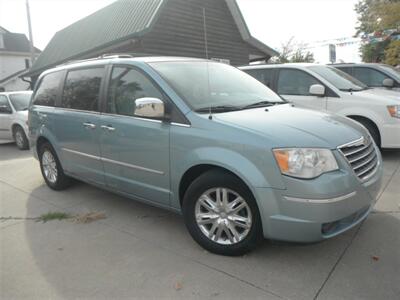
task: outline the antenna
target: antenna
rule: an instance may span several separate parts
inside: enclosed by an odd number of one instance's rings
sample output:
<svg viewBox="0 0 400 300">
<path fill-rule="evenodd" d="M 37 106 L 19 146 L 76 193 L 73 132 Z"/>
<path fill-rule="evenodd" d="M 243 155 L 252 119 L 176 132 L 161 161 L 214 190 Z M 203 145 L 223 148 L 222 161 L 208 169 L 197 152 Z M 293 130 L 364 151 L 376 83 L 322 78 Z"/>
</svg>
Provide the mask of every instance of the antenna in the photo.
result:
<svg viewBox="0 0 400 300">
<path fill-rule="evenodd" d="M 204 36 L 204 40 L 206 59 L 208 60 L 209 59 L 208 54 L 208 48 L 207 35 L 206 16 L 206 10 L 207 9 L 203 8 L 203 20 Z M 210 87 L 209 68 L 209 63 L 208 61 L 206 62 L 207 78 L 207 82 L 208 96 L 210 96 L 211 92 Z M 212 120 L 212 108 L 210 103 L 209 112 L 209 120 Z"/>
<path fill-rule="evenodd" d="M 206 59 L 209 59 L 208 54 L 208 47 L 207 34 L 206 17 L 206 10 L 207 9 L 203 8 L 203 21 L 204 35 L 205 49 Z"/>
</svg>

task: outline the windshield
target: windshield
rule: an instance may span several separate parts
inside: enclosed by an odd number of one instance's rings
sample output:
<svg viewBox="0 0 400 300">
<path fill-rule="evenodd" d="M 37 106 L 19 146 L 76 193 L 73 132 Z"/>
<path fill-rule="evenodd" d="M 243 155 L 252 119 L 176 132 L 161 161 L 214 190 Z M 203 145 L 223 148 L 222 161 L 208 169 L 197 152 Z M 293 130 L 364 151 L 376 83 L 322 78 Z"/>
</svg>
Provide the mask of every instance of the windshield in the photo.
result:
<svg viewBox="0 0 400 300">
<path fill-rule="evenodd" d="M 18 111 L 26 110 L 28 108 L 31 96 L 31 93 L 17 93 L 13 94 L 10 94 L 9 97 L 12 104 L 15 110 Z"/>
<path fill-rule="evenodd" d="M 386 72 L 390 74 L 395 78 L 396 78 L 396 80 L 400 82 L 400 70 L 398 70 L 391 66 L 387 65 L 380 65 L 380 67 L 386 71 Z"/>
<path fill-rule="evenodd" d="M 283 99 L 257 80 L 243 72 L 231 66 L 224 64 L 215 62 L 195 61 L 187 61 L 185 62 L 163 62 L 151 63 L 151 65 L 174 89 L 188 104 L 193 109 L 198 111 L 215 108 L 222 108 L 241 109 L 256 104 L 263 105 L 268 105 L 268 103 L 286 103 Z"/>
<path fill-rule="evenodd" d="M 367 89 L 367 86 L 360 81 L 356 79 L 344 72 L 332 67 L 324 66 L 312 66 L 308 68 L 316 73 L 322 77 L 337 88 L 342 91 L 359 91 Z"/>
</svg>

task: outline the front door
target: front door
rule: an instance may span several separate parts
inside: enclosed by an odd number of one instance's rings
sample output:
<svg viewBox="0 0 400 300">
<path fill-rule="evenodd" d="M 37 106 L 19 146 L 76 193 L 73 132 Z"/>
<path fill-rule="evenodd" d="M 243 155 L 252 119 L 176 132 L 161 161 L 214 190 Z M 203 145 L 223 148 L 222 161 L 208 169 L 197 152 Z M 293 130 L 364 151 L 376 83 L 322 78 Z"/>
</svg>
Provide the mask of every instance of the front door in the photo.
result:
<svg viewBox="0 0 400 300">
<path fill-rule="evenodd" d="M 11 126 L 12 118 L 12 109 L 7 98 L 8 97 L 4 95 L 0 95 L 0 140 L 11 140 L 12 138 Z"/>
<path fill-rule="evenodd" d="M 169 163 L 169 151 L 170 125 L 159 120 L 139 118 L 135 117 L 135 99 L 146 97 L 152 97 L 165 100 L 163 94 L 149 78 L 136 68 L 125 66 L 113 66 L 107 94 L 105 112 L 101 117 L 101 145 L 102 159 L 104 166 L 106 183 L 113 188 L 136 197 L 168 206 L 170 200 Z"/>
<path fill-rule="evenodd" d="M 310 87 L 315 84 L 322 84 L 311 75 L 301 70 L 293 69 L 282 69 L 279 71 L 279 75 L 277 83 L 277 93 L 285 99 L 292 102 L 298 106 L 301 107 L 318 110 L 326 110 L 326 105 L 327 101 L 326 97 L 319 97 L 311 95 L 309 92 Z"/>
<path fill-rule="evenodd" d="M 56 129 L 56 134 L 58 141 L 58 145 L 61 149 L 63 165 L 66 171 L 83 179 L 98 184 L 104 184 L 104 180 L 103 167 L 101 159 L 99 140 L 101 131 L 99 120 L 100 120 L 99 105 L 101 86 L 104 76 L 105 70 L 104 66 L 82 69 L 70 70 L 67 74 L 62 95 L 60 107 L 56 109 L 57 118 Z"/>
</svg>

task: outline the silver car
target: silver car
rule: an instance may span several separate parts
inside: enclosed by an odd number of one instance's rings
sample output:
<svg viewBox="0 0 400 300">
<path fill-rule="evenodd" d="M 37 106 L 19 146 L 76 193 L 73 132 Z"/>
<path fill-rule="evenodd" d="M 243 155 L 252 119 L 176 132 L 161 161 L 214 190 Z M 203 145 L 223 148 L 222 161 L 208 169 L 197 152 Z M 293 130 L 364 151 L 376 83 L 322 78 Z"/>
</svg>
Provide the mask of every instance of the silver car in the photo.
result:
<svg viewBox="0 0 400 300">
<path fill-rule="evenodd" d="M 28 109 L 30 98 L 33 92 L 29 91 L 23 91 L 21 92 L 6 92 L 0 93 L 0 143 L 11 142 L 15 141 L 17 146 L 21 150 L 29 149 L 29 142 L 27 138 L 28 134 L 28 128 L 27 124 L 28 118 Z"/>
</svg>

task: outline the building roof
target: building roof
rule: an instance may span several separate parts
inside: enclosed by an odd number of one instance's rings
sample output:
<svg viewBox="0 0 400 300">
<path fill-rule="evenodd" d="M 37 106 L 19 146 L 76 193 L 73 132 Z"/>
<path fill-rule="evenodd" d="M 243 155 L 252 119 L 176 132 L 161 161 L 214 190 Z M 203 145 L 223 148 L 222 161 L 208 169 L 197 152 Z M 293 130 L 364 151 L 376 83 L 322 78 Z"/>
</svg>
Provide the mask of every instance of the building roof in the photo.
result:
<svg viewBox="0 0 400 300">
<path fill-rule="evenodd" d="M 0 53 L 3 52 L 14 52 L 29 53 L 30 51 L 30 46 L 29 41 L 26 36 L 25 34 L 11 32 L 2 27 L 0 27 L 0 39 L 2 39 L 2 41 L 0 41 Z M 41 51 L 39 49 L 35 48 L 36 53 L 38 53 Z"/>
<path fill-rule="evenodd" d="M 149 31 L 156 21 L 161 11 L 168 0 L 119 0 L 104 8 L 86 17 L 56 33 L 30 70 L 28 76 L 39 73 L 48 68 L 64 62 L 96 53 L 96 51 L 101 51 L 119 43 L 143 36 Z M 249 44 L 270 56 L 274 56 L 278 54 L 276 51 L 251 36 L 238 6 L 235 0 L 225 0 L 243 39 Z"/>
</svg>

